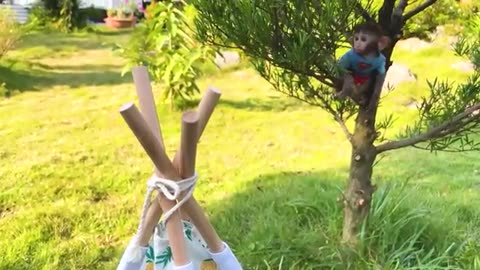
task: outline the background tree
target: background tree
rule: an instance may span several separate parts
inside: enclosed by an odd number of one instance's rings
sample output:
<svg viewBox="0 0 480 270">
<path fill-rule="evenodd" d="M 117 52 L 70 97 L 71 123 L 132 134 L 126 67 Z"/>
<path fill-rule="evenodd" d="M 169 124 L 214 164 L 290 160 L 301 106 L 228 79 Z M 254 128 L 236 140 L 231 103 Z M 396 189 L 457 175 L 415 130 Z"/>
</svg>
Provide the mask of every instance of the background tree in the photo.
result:
<svg viewBox="0 0 480 270">
<path fill-rule="evenodd" d="M 393 42 L 383 52 L 387 59 L 386 69 L 392 65 L 391 57 L 396 44 L 402 37 L 402 30 L 410 19 L 435 4 L 436 0 L 415 1 L 411 4 L 405 0 L 361 1 L 348 0 L 328 1 L 273 0 L 269 1 L 246 0 L 230 1 L 192 0 L 199 13 L 196 22 L 197 35 L 206 43 L 218 46 L 240 49 L 250 56 L 258 72 L 280 92 L 321 108 L 330 113 L 343 130 L 352 147 L 349 180 L 343 196 L 344 210 L 343 240 L 350 245 L 356 245 L 358 233 L 370 210 L 370 205 L 375 188 L 371 180 L 374 165 L 379 155 L 385 152 L 410 146 L 435 151 L 458 151 L 479 150 L 478 136 L 473 135 L 480 130 L 480 76 L 478 69 L 479 41 L 460 40 L 455 50 L 460 54 L 469 55 L 477 66 L 476 72 L 464 83 L 456 86 L 436 80 L 429 82 L 430 94 L 422 99 L 418 107 L 418 119 L 395 138 L 387 139 L 381 134 L 394 123 L 391 116 L 382 121 L 376 120 L 381 98 L 380 92 L 374 93 L 366 106 L 358 107 L 350 101 L 338 101 L 333 98 L 332 88 L 339 73 L 336 65 L 338 49 L 349 45 L 346 41 L 353 25 L 361 21 L 377 21 Z M 349 130 L 349 119 L 355 119 L 353 131 Z"/>
<path fill-rule="evenodd" d="M 209 46 L 205 46 L 196 40 L 192 32 L 193 26 L 193 19 L 197 15 L 192 5 L 186 5 L 181 1 L 160 1 L 148 6 L 146 19 L 136 26 L 128 44 L 124 46 L 117 44 L 117 52 L 128 61 L 122 70 L 122 75 L 130 71 L 133 66 L 144 65 L 148 68 L 150 76 L 154 83 L 161 85 L 163 101 L 170 100 L 171 108 L 183 108 L 195 103 L 194 96 L 201 92 L 196 81 L 204 72 L 205 67 L 213 64 L 214 52 Z"/>
<path fill-rule="evenodd" d="M 37 27 L 41 29 L 50 28 L 54 30 L 59 30 L 67 32 L 71 32 L 85 27 L 87 18 L 86 14 L 82 13 L 80 7 L 82 1 L 76 0 L 36 0 L 33 5 L 29 13 L 29 24 Z"/>
<path fill-rule="evenodd" d="M 10 52 L 14 50 L 25 35 L 31 30 L 29 26 L 21 25 L 17 22 L 15 12 L 11 10 L 7 7 L 4 8 L 0 7 L 0 61 Z M 7 96 L 5 97 L 10 97 L 12 93 L 10 89 L 10 85 L 8 85 L 0 79 L 0 97 Z"/>
</svg>

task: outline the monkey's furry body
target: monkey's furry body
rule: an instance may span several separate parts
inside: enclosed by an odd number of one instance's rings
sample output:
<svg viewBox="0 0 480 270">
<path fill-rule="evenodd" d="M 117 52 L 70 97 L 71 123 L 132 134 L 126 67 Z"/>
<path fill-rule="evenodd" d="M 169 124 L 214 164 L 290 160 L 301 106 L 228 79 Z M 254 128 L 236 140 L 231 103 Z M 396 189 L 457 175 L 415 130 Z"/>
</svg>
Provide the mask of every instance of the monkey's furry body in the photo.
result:
<svg viewBox="0 0 480 270">
<path fill-rule="evenodd" d="M 347 52 L 339 59 L 339 63 L 342 68 L 352 72 L 351 73 L 354 80 L 354 84 L 358 86 L 368 81 L 368 80 L 374 71 L 377 71 L 378 74 L 385 74 L 385 63 L 386 59 L 384 55 L 380 53 L 375 57 L 371 58 L 369 57 L 365 57 L 355 52 L 353 48 Z"/>
<path fill-rule="evenodd" d="M 379 25 L 375 23 L 366 22 L 356 25 L 353 29 L 352 48 L 339 59 L 339 65 L 343 70 L 343 74 L 342 79 L 338 81 L 336 88 L 336 97 L 341 99 L 349 97 L 360 105 L 366 105 L 373 93 L 379 93 L 381 90 L 386 71 L 386 58 L 381 52 L 390 42 L 389 36 L 384 35 Z M 375 82 L 374 89 L 370 88 L 371 83 Z"/>
</svg>

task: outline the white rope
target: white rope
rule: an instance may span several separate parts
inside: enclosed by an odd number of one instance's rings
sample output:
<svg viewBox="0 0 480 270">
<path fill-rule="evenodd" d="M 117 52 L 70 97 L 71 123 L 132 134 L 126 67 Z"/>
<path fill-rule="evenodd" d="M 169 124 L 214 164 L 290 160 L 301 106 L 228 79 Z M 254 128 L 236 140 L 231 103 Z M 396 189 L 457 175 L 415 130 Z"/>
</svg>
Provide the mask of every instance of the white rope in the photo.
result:
<svg viewBox="0 0 480 270">
<path fill-rule="evenodd" d="M 137 237 L 143 234 L 146 215 L 151 204 L 151 196 L 154 190 L 156 190 L 163 194 L 168 200 L 177 200 L 183 192 L 187 191 L 181 200 L 172 208 L 163 215 L 160 221 L 165 220 L 165 221 L 191 197 L 194 191 L 194 190 L 198 176 L 195 172 L 194 175 L 183 180 L 175 181 L 160 177 L 154 174 L 147 182 L 147 189 L 141 215 L 136 237 L 133 240 L 132 246 L 128 253 L 129 260 L 134 262 L 142 259 L 140 252 L 140 248 Z"/>
<path fill-rule="evenodd" d="M 160 177 L 154 174 L 147 183 L 147 190 L 143 206 L 141 218 L 138 229 L 138 235 L 141 235 L 143 229 L 146 216 L 148 209 L 151 203 L 150 198 L 153 190 L 157 190 L 161 193 L 168 199 L 173 201 L 178 199 L 182 192 L 187 191 L 185 195 L 174 207 L 165 213 L 159 221 L 166 220 L 190 198 L 193 193 L 198 176 L 195 172 L 194 175 L 188 178 L 179 181 L 175 181 Z"/>
</svg>

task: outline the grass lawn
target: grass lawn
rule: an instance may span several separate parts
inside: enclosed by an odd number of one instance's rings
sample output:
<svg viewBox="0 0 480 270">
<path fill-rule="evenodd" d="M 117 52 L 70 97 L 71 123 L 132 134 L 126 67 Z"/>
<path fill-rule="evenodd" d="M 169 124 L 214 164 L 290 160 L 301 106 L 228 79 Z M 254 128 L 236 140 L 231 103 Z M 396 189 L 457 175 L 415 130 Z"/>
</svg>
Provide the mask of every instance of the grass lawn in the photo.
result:
<svg viewBox="0 0 480 270">
<path fill-rule="evenodd" d="M 363 240 L 370 246 L 350 260 L 343 258 L 339 241 L 341 233 L 342 211 L 336 200 L 347 178 L 350 149 L 340 130 L 327 114 L 318 109 L 280 95 L 250 68 L 214 73 L 200 81 L 202 90 L 212 84 L 224 93 L 199 144 L 197 165 L 200 181 L 195 194 L 207 211 L 219 233 L 233 248 L 246 270 L 255 269 L 480 269 L 480 158 L 478 153 L 436 154 L 408 149 L 387 154 L 375 169 L 374 180 L 379 187 L 371 220 L 371 236 Z M 55 33 L 30 35 L 0 66 L 0 80 L 19 91 L 12 98 L 0 99 L 0 189 L 0 269 L 114 269 L 126 245 L 136 230 L 147 179 L 151 173 L 151 163 L 117 111 L 124 103 L 137 100 L 131 76 L 119 77 L 123 60 L 112 54 L 109 44 L 128 40 L 128 33 L 101 32 L 66 35 Z M 462 60 L 439 45 L 418 52 L 396 51 L 394 60 L 409 66 L 418 77 L 418 82 L 403 84 L 386 98 L 380 115 L 394 111 L 398 126 L 388 134 L 394 134 L 415 116 L 415 111 L 406 107 L 406 102 L 423 94 L 427 90 L 425 79 L 443 75 L 459 82 L 468 76 L 450 68 L 450 64 Z M 168 153 L 171 157 L 179 144 L 180 114 L 157 100 L 159 117 Z M 155 88 L 156 97 L 161 89 Z M 445 268 L 432 268 L 437 264 Z"/>
</svg>

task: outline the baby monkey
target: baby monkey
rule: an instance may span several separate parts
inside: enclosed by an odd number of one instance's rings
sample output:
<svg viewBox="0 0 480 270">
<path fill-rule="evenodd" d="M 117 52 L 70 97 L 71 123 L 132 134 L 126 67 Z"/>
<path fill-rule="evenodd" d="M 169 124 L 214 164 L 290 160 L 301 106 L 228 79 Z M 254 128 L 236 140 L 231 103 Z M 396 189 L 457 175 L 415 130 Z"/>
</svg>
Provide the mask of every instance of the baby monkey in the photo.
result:
<svg viewBox="0 0 480 270">
<path fill-rule="evenodd" d="M 367 91 L 370 85 L 372 77 L 376 75 L 377 79 L 383 79 L 386 73 L 385 66 L 386 58 L 381 52 L 388 45 L 390 41 L 388 37 L 383 35 L 380 26 L 375 23 L 366 22 L 356 25 L 353 29 L 354 34 L 352 44 L 352 48 L 339 59 L 339 64 L 345 73 L 336 90 L 336 96 L 341 99 L 346 97 L 350 97 L 360 105 L 365 105 L 369 97 Z"/>
</svg>

